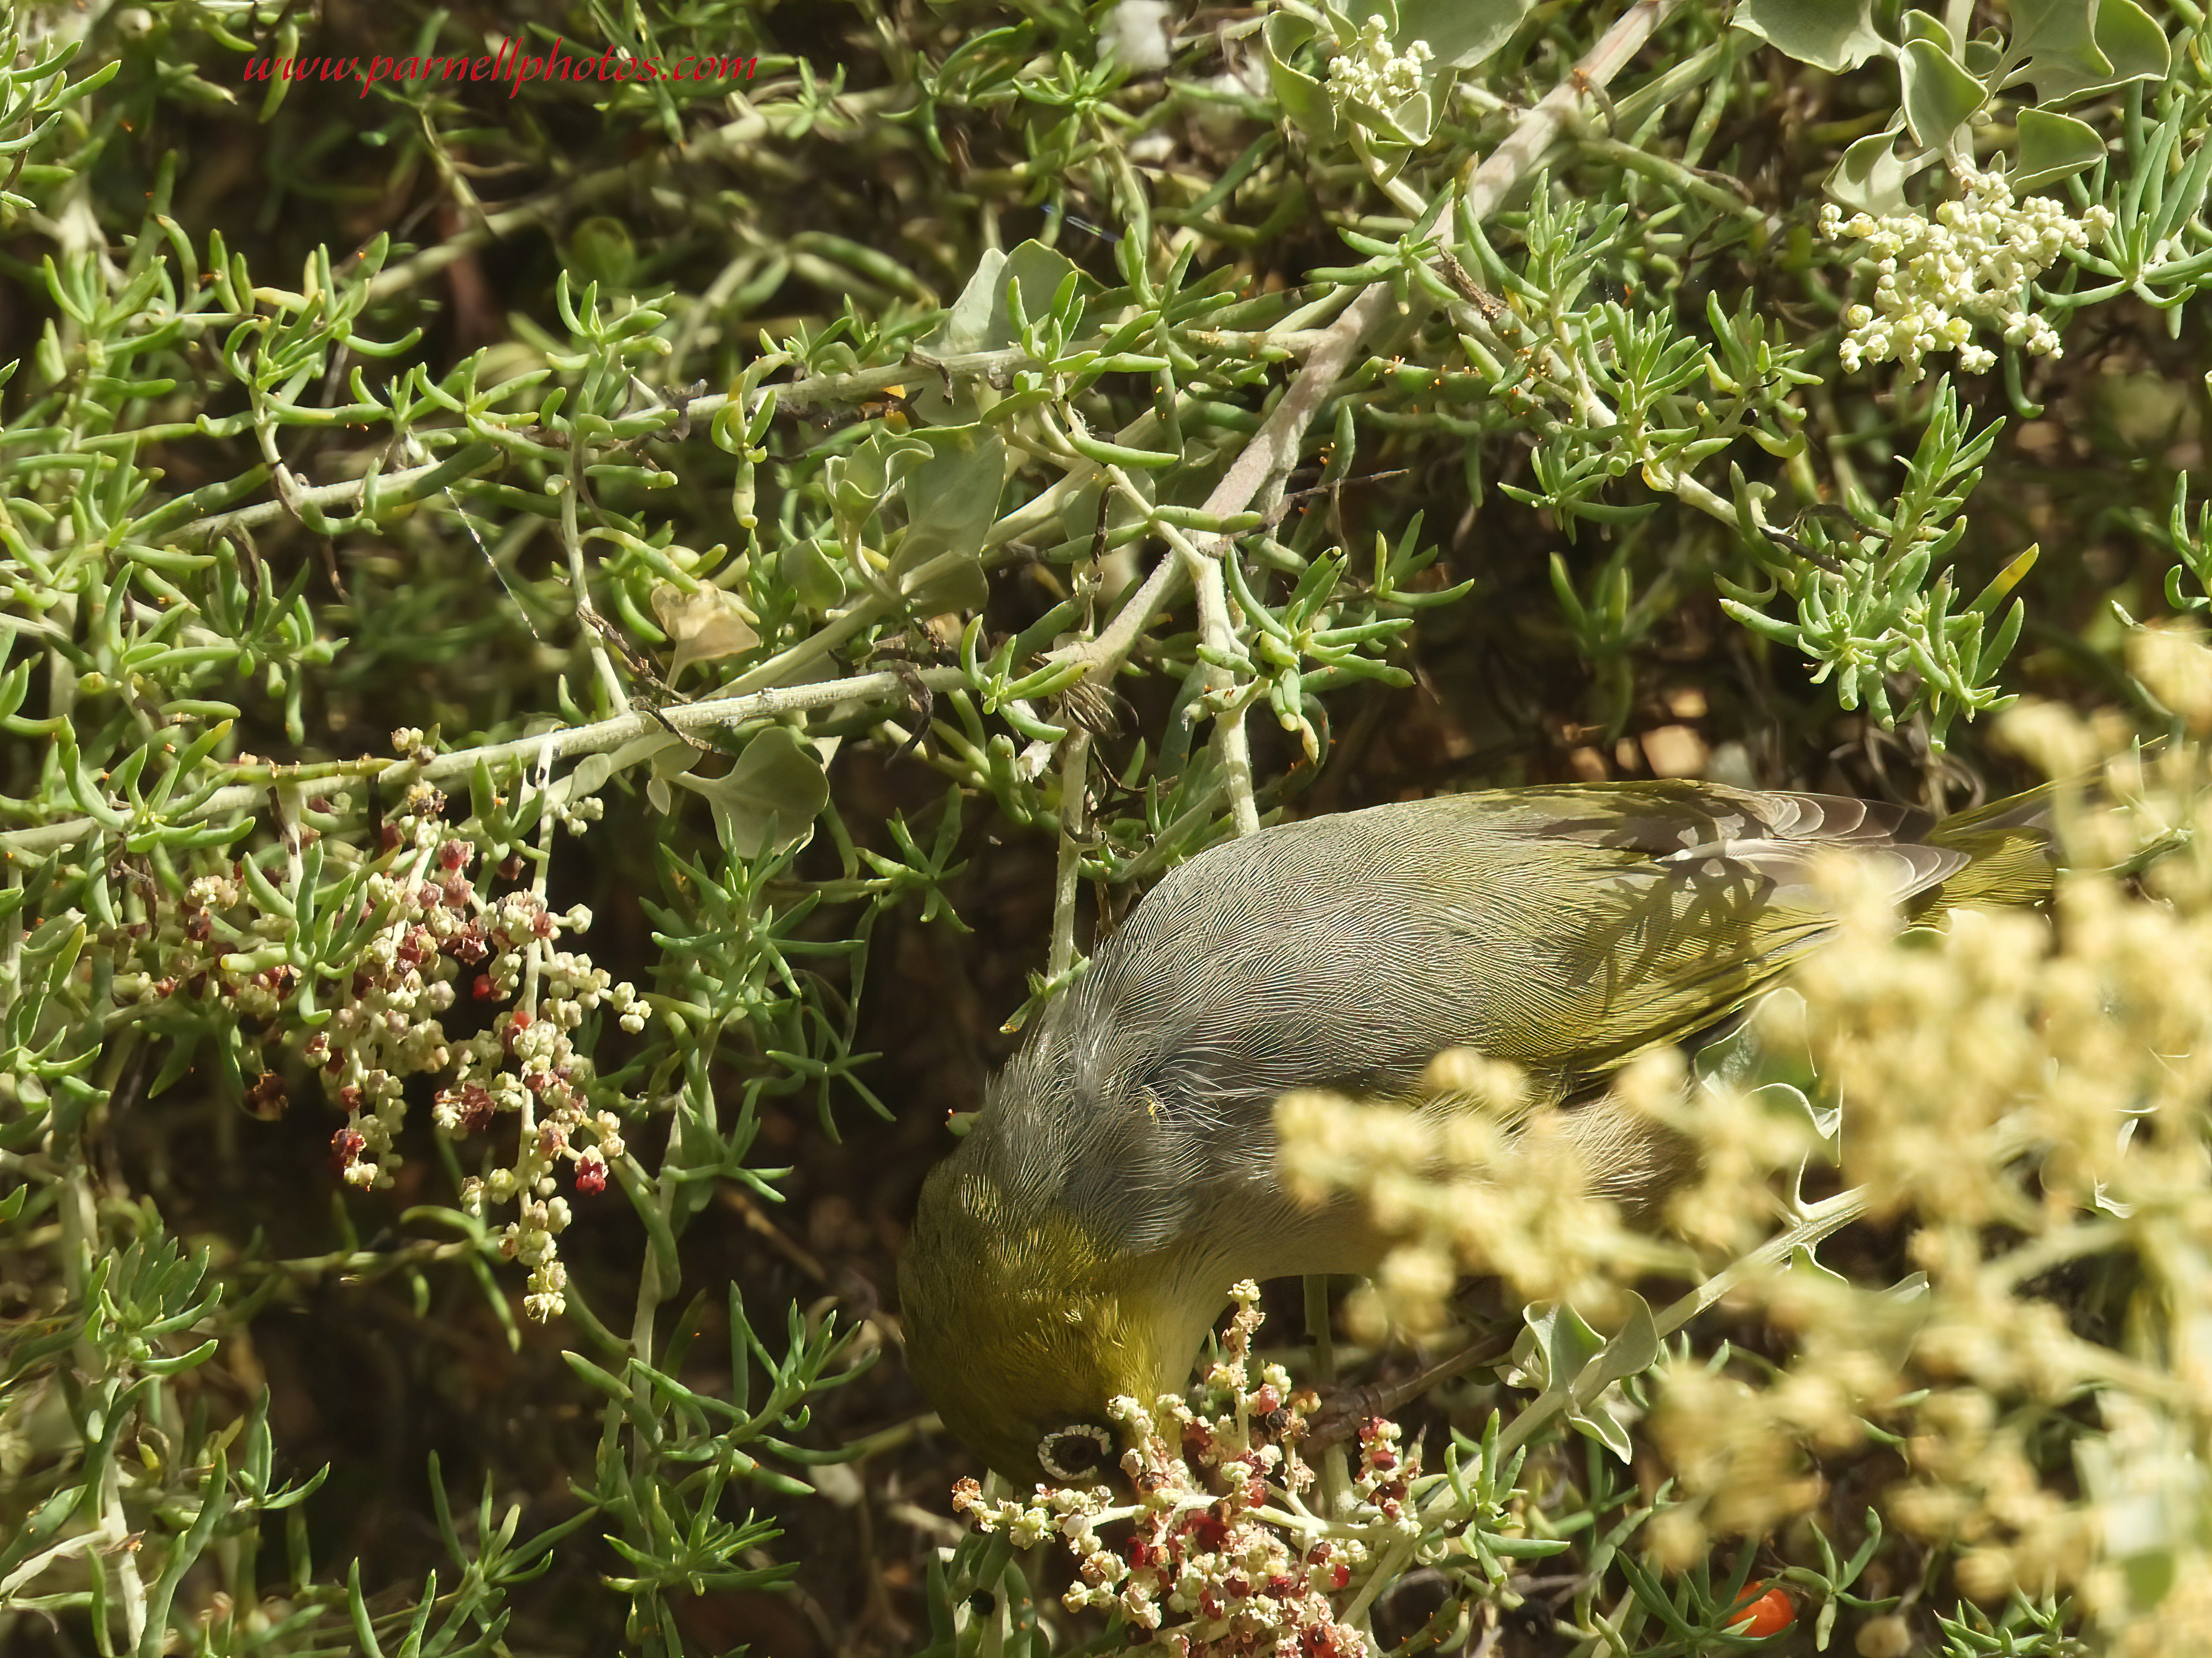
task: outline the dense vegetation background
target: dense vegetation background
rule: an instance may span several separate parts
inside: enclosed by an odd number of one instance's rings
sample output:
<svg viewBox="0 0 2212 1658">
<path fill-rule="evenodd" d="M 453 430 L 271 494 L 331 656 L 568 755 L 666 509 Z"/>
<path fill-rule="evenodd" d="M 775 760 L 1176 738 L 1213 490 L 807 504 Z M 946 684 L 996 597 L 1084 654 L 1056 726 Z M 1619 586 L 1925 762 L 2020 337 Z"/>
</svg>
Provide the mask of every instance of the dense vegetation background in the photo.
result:
<svg viewBox="0 0 2212 1658">
<path fill-rule="evenodd" d="M 1060 1605 L 1067 1563 L 971 1534 L 947 1501 L 967 1455 L 938 1431 L 899 1364 L 892 1263 L 917 1185 L 1031 1010 L 1163 867 L 1254 823 L 1477 785 L 1671 775 L 1829 790 L 1955 811 L 2147 734 L 2169 739 L 2157 818 L 2098 865 L 2190 841 L 2203 668 L 2166 623 L 2207 605 L 2200 521 L 2212 28 L 2190 3 L 96 3 L 15 7 L 0 76 L 0 1643 L 17 1652 L 1032 1652 L 1139 1638 Z M 1784 1289 L 1709 1310 L 1662 1351 L 1620 1295 L 1641 1272 L 1674 1299 L 1803 1216 L 1789 1172 L 1817 1140 L 1706 1125 L 1755 1151 L 1729 1212 L 1657 1264 L 1594 1269 L 1595 1335 L 1562 1314 L 1510 1376 L 1481 1369 L 1402 1412 L 1435 1472 L 1457 1430 L 1482 1491 L 1431 1483 L 1418 1556 L 1376 1546 L 1347 1600 L 1384 1650 L 1720 1652 L 1745 1583 L 1785 1583 L 1796 1623 L 1762 1650 L 2202 1651 L 2206 1513 L 2200 1042 L 2132 1009 L 2203 1004 L 2198 890 L 2133 884 L 2111 902 L 2179 920 L 2134 979 L 2095 977 L 2122 1058 L 2062 1048 L 2033 985 L 2004 1024 L 2014 1088 L 1917 1164 L 1982 1171 L 1966 1196 L 1893 1182 Z M 1834 985 L 1808 989 L 1829 1090 L 1908 1100 Z M 2070 1062 L 2137 1090 L 2062 1131 L 2006 1114 Z M 514 77 L 558 41 L 571 61 L 742 59 L 718 79 Z M 2080 1152 L 2162 1103 L 2155 1181 Z M 1949 1347 L 1868 1311 L 1919 1269 Z M 1331 1358 L 1354 1382 L 1409 1373 L 1365 1320 Z M 2003 1067 L 1929 1048 L 1936 1111 Z M 2020 695 L 2104 721 L 2047 717 L 1996 746 L 1990 716 Z M 1530 1403 L 1516 1465 L 1483 1460 L 1483 1424 Z M 1848 1333 L 1889 1343 L 1883 1364 L 1802 1369 Z M 1903 985 L 1877 917 L 1861 965 Z M 1194 1650 L 1273 1649 L 1224 1623 Z M 1692 1418 L 1765 1436 L 1716 1448 Z"/>
</svg>

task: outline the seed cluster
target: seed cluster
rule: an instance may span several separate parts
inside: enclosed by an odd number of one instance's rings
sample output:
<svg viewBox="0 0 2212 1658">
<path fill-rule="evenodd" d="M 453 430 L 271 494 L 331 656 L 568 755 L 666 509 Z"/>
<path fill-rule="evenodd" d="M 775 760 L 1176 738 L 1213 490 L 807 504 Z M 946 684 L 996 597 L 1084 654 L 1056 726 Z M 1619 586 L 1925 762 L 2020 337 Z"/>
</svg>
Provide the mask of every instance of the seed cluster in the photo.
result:
<svg viewBox="0 0 2212 1658">
<path fill-rule="evenodd" d="M 1281 1366 L 1253 1364 L 1251 1339 L 1261 1323 L 1256 1284 L 1247 1280 L 1231 1290 L 1237 1307 L 1194 1407 L 1176 1394 L 1161 1395 L 1150 1408 L 1125 1395 L 1112 1405 L 1130 1445 L 1120 1461 L 1135 1499 L 1117 1503 L 1112 1489 L 1039 1486 L 1030 1500 L 988 1499 L 972 1479 L 956 1485 L 953 1505 L 985 1533 L 1002 1532 L 1019 1548 L 1059 1535 L 1077 1558 L 1079 1581 L 1063 1598 L 1069 1609 L 1104 1608 L 1181 1658 L 1352 1658 L 1367 1651 L 1364 1637 L 1339 1617 L 1337 1601 L 1382 1548 L 1421 1536 L 1409 1489 L 1419 1473 L 1418 1449 L 1405 1448 L 1397 1424 L 1372 1418 L 1359 1430 L 1359 1462 L 1350 1499 L 1333 1518 L 1308 1505 L 1317 1476 L 1299 1449 L 1318 1398 L 1310 1390 L 1294 1394 Z M 1100 1527 L 1127 1524 L 1118 1546 L 1101 1538 Z"/>
<path fill-rule="evenodd" d="M 486 1200 L 520 1206 L 498 1242 L 503 1254 L 531 1267 L 525 1312 L 542 1321 L 564 1310 L 565 1273 L 554 1242 L 571 1217 L 555 1176 L 566 1161 L 578 1193 L 599 1193 L 623 1150 L 620 1116 L 588 1099 L 593 1066 L 572 1038 L 588 1011 L 605 1007 L 630 1033 L 642 1029 L 646 1010 L 635 990 L 559 943 L 592 923 L 582 905 L 559 914 L 528 887 L 488 895 L 478 884 L 522 879 L 520 856 L 485 872 L 477 844 L 447 826 L 445 796 L 419 783 L 381 826 L 382 867 L 341 881 L 351 944 L 335 969 L 310 966 L 314 997 L 302 998 L 295 918 L 276 906 L 299 902 L 243 864 L 189 881 L 181 903 L 158 909 L 142 943 L 167 971 L 116 975 L 118 999 L 204 1004 L 261 1035 L 248 1054 L 289 1048 L 313 1071 L 346 1121 L 331 1137 L 331 1167 L 349 1186 L 389 1189 L 405 1159 L 396 1145 L 406 1115 L 406 1078 L 451 1073 L 434 1098 L 433 1121 L 448 1137 L 485 1133 L 504 1114 L 520 1120 L 514 1161 L 463 1183 L 463 1206 L 477 1215 Z M 246 1084 L 246 1107 L 265 1119 L 282 1115 L 289 1103 L 283 1076 L 270 1067 Z M 445 1019 L 464 998 L 472 1003 L 514 1003 L 475 1036 L 452 1040 Z M 288 829 L 295 889 L 314 885 L 295 856 L 320 838 L 311 825 Z M 597 815 L 593 800 L 568 807 L 560 820 L 578 829 Z M 403 753 L 421 747 L 422 733 L 402 730 L 393 738 Z M 310 817 L 327 811 L 327 801 L 308 801 Z"/>
</svg>

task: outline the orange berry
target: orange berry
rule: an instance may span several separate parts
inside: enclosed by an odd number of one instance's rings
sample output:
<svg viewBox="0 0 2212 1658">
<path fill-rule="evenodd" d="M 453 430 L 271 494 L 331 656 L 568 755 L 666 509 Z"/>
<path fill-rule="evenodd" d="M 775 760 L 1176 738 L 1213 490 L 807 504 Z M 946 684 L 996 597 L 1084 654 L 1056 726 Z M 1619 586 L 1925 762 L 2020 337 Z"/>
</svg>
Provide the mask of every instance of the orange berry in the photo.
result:
<svg viewBox="0 0 2212 1658">
<path fill-rule="evenodd" d="M 1762 1591 L 1755 1586 L 1747 1589 L 1730 1615 L 1732 1620 L 1725 1627 L 1726 1633 L 1741 1637 L 1767 1638 L 1782 1633 L 1792 1626 L 1796 1619 L 1796 1606 L 1790 1596 L 1780 1587 L 1767 1587 Z"/>
</svg>

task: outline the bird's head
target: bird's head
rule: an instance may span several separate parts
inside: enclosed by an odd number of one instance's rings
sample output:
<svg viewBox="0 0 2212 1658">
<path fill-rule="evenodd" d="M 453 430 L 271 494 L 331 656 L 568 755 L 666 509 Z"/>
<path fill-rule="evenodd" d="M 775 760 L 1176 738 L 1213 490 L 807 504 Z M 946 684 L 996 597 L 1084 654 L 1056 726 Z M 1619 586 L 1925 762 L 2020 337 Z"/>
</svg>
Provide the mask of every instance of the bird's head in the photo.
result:
<svg viewBox="0 0 2212 1658">
<path fill-rule="evenodd" d="M 957 1156 L 931 1173 L 898 1270 L 908 1370 L 950 1429 L 996 1470 L 1025 1490 L 1039 1480 L 1085 1485 L 1112 1478 L 1120 1436 L 1106 1406 L 1118 1394 L 1151 1401 L 1159 1391 L 1179 1386 L 1221 1297 L 1179 1293 L 1187 1277 L 1159 1255 L 1119 1257 L 1055 1206 L 1023 1204 L 974 1161 Z M 1194 1331 L 1182 1302 L 1204 1305 Z"/>
</svg>

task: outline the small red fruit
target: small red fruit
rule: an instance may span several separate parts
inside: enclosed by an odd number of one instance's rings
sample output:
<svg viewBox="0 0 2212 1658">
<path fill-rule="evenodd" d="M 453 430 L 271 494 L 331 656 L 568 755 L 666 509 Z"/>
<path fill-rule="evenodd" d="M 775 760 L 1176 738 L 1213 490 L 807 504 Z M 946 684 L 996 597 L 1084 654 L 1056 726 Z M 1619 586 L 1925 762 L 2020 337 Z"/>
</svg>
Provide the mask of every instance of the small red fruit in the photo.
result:
<svg viewBox="0 0 2212 1658">
<path fill-rule="evenodd" d="M 1790 1596 L 1781 1587 L 1769 1586 L 1762 1590 L 1755 1586 L 1747 1588 L 1730 1616 L 1731 1620 L 1725 1627 L 1725 1633 L 1740 1637 L 1762 1639 L 1778 1635 L 1790 1628 L 1796 1621 L 1796 1606 Z"/>
</svg>

